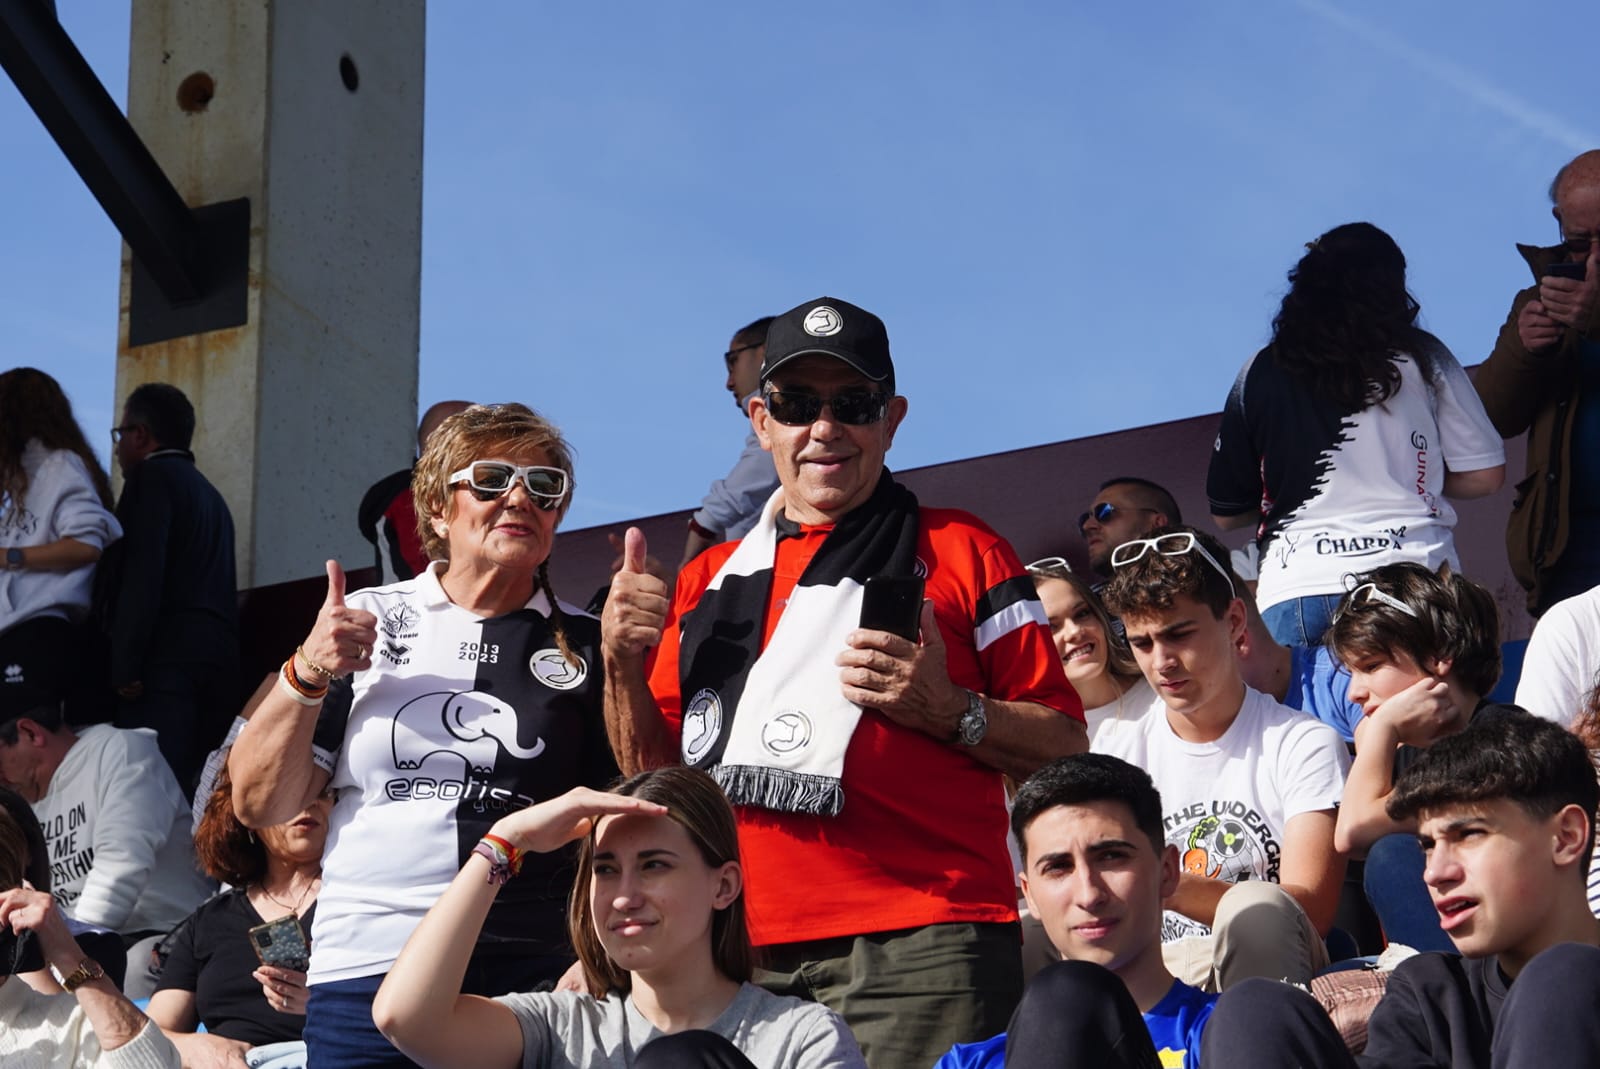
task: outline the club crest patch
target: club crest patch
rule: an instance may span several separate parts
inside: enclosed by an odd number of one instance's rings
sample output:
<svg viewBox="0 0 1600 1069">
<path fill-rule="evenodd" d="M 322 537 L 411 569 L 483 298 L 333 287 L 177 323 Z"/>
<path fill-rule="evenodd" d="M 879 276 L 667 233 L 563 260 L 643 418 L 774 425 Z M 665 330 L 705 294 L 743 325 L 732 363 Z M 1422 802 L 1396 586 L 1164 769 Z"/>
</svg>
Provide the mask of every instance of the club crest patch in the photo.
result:
<svg viewBox="0 0 1600 1069">
<path fill-rule="evenodd" d="M 811 721 L 804 713 L 796 710 L 786 710 L 766 723 L 762 730 L 762 743 L 767 750 L 777 756 L 784 756 L 803 749 L 811 742 L 812 728 Z"/>
<path fill-rule="evenodd" d="M 557 648 L 544 648 L 532 655 L 529 662 L 530 671 L 539 682 L 552 689 L 563 691 L 569 691 L 577 688 L 586 680 L 588 667 L 581 655 L 573 654 L 577 663 L 570 662 Z"/>
<path fill-rule="evenodd" d="M 810 335 L 821 337 L 831 336 L 840 332 L 843 326 L 842 317 L 835 309 L 827 305 L 818 305 L 807 313 L 802 323 L 803 329 Z"/>
<path fill-rule="evenodd" d="M 712 689 L 706 688 L 696 693 L 685 708 L 682 726 L 682 752 L 687 763 L 695 764 L 705 757 L 720 734 L 722 723 L 722 708 L 719 696 Z"/>
</svg>

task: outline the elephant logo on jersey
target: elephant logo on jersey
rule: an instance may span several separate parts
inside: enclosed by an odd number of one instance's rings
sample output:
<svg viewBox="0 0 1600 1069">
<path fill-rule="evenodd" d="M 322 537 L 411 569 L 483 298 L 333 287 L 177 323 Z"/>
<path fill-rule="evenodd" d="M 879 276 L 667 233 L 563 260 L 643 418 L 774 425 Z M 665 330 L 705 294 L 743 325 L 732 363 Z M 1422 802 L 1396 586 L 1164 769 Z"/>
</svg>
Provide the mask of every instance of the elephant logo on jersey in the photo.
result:
<svg viewBox="0 0 1600 1069">
<path fill-rule="evenodd" d="M 417 633 L 416 628 L 420 618 L 419 613 L 403 601 L 384 611 L 381 627 L 385 634 L 394 639 L 409 638 L 415 637 Z"/>
<path fill-rule="evenodd" d="M 809 718 L 802 712 L 790 710 L 781 713 L 763 725 L 761 738 L 764 747 L 774 755 L 783 756 L 800 750 L 807 746 L 811 740 L 812 728 Z"/>
<path fill-rule="evenodd" d="M 722 708 L 719 696 L 712 689 L 706 688 L 696 693 L 685 708 L 682 726 L 682 750 L 686 763 L 693 765 L 705 757 L 720 734 L 722 725 Z"/>
<path fill-rule="evenodd" d="M 550 688 L 563 691 L 573 690 L 581 685 L 587 677 L 587 665 L 581 656 L 574 654 L 571 662 L 557 648 L 545 648 L 533 654 L 529 662 L 530 670 L 538 681 Z"/>
<path fill-rule="evenodd" d="M 486 775 L 492 773 L 501 752 L 519 760 L 532 760 L 545 750 L 545 741 L 538 737 L 530 747 L 519 745 L 516 709 L 491 695 L 478 691 L 426 693 L 402 705 L 393 722 L 393 752 L 396 769 L 416 769 L 439 753 L 465 760 L 469 772 Z"/>
</svg>

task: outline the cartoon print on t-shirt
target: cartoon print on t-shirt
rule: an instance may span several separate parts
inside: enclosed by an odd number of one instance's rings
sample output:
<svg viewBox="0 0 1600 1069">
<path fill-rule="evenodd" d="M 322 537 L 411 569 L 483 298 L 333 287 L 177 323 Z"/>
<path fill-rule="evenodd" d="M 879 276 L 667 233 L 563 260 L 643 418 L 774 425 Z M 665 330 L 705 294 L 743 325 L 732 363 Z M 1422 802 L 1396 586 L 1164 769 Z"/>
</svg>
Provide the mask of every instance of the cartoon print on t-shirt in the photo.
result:
<svg viewBox="0 0 1600 1069">
<path fill-rule="evenodd" d="M 1164 817 L 1166 841 L 1179 849 L 1184 872 L 1230 884 L 1252 879 L 1266 879 L 1277 883 L 1281 846 L 1261 812 L 1236 800 L 1214 800 L 1194 804 Z M 1204 934 L 1209 930 L 1205 925 L 1169 910 L 1164 916 L 1163 939 L 1168 941 L 1188 935 Z"/>
</svg>

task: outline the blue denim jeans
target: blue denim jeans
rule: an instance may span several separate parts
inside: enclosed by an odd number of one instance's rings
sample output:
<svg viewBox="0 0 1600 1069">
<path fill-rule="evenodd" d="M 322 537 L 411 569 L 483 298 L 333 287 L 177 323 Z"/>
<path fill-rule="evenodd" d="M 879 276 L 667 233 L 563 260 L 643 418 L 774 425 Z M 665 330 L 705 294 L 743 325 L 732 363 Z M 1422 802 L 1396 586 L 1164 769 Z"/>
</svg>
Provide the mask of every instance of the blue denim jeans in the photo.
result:
<svg viewBox="0 0 1600 1069">
<path fill-rule="evenodd" d="M 321 983 L 310 988 L 303 1034 L 308 1065 L 333 1069 L 418 1069 L 414 1063 L 405 1057 L 377 1030 L 372 1018 L 372 1005 L 383 974 L 351 980 Z"/>
<path fill-rule="evenodd" d="M 1388 940 L 1424 951 L 1456 952 L 1454 945 L 1440 927 L 1437 913 L 1423 879 L 1424 861 L 1421 849 L 1414 836 L 1406 834 L 1392 834 L 1379 839 L 1369 850 L 1365 864 L 1364 890 Z"/>
<path fill-rule="evenodd" d="M 1278 603 L 1262 612 L 1263 621 L 1275 640 L 1285 645 L 1314 647 L 1320 645 L 1342 596 L 1330 594 L 1306 596 Z"/>
<path fill-rule="evenodd" d="M 397 1051 L 373 1024 L 372 1005 L 384 974 L 348 980 L 321 983 L 311 986 L 303 1035 L 307 1049 L 307 1064 L 318 1069 L 412 1069 L 416 1065 Z M 470 963 L 462 985 L 464 993 L 493 996 L 515 991 L 549 990 L 571 962 L 571 957 L 527 954 L 475 959 Z"/>
</svg>

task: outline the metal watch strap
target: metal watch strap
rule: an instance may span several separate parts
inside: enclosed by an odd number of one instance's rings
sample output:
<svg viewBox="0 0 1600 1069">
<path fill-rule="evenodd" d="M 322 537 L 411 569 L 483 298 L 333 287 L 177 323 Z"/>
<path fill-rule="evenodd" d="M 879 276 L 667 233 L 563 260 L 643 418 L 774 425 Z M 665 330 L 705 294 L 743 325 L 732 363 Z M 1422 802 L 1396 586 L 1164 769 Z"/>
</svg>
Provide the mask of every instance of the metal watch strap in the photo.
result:
<svg viewBox="0 0 1600 1069">
<path fill-rule="evenodd" d="M 986 712 L 981 695 L 971 689 L 967 690 L 968 700 L 967 708 L 958 723 L 956 742 L 968 746 L 976 746 L 982 742 L 988 727 Z"/>
<path fill-rule="evenodd" d="M 79 987 L 85 984 L 104 977 L 105 973 L 101 965 L 92 959 L 86 957 L 71 974 L 63 978 L 61 982 L 63 990 L 71 994 Z"/>
</svg>

